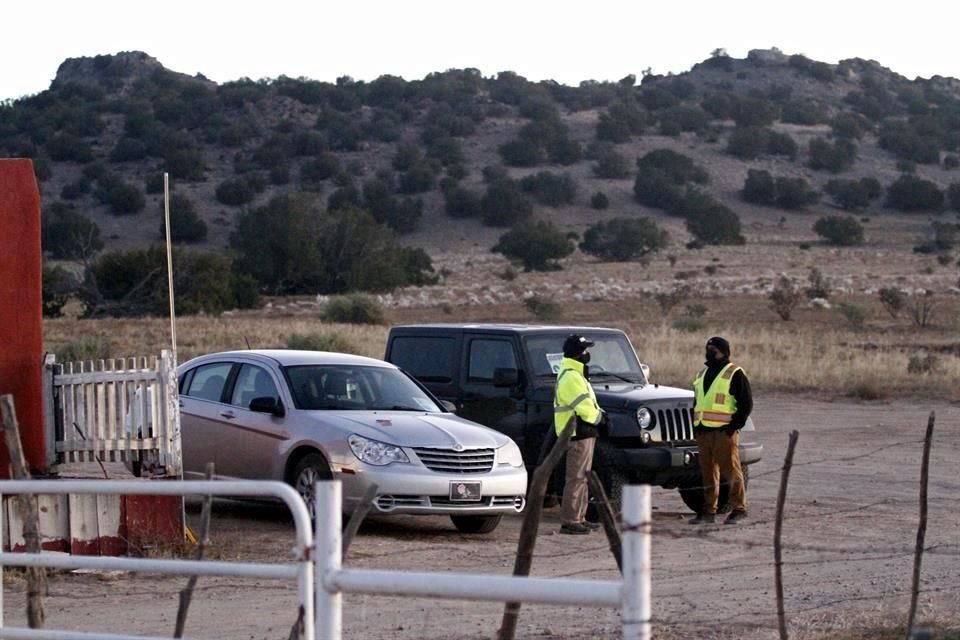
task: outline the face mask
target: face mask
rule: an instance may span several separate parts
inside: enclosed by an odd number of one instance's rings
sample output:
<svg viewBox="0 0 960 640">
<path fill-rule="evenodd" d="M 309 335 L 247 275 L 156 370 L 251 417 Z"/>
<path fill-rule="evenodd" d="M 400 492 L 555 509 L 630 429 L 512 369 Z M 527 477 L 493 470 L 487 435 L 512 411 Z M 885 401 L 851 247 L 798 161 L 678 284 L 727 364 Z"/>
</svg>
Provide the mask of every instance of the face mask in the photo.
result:
<svg viewBox="0 0 960 640">
<path fill-rule="evenodd" d="M 581 363 L 586 364 L 590 362 L 591 357 L 589 352 L 586 352 L 582 354 L 581 355 L 578 359 Z"/>
</svg>

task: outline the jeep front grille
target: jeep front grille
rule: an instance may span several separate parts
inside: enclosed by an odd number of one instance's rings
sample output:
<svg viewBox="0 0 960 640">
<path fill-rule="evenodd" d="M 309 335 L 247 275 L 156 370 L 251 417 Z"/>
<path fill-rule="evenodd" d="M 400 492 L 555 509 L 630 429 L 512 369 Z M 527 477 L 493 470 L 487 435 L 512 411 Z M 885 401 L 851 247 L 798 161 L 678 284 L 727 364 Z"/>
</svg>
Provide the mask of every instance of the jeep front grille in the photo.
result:
<svg viewBox="0 0 960 640">
<path fill-rule="evenodd" d="M 665 442 L 694 440 L 692 420 L 692 409 L 670 409 L 664 410 L 662 409 L 657 411 L 657 423 L 659 424 L 661 440 Z"/>
<path fill-rule="evenodd" d="M 495 454 L 494 449 L 473 449 L 461 451 L 455 451 L 451 449 L 425 448 L 413 448 L 416 455 L 427 468 L 436 472 L 471 474 L 486 473 L 492 470 L 494 464 Z"/>
</svg>

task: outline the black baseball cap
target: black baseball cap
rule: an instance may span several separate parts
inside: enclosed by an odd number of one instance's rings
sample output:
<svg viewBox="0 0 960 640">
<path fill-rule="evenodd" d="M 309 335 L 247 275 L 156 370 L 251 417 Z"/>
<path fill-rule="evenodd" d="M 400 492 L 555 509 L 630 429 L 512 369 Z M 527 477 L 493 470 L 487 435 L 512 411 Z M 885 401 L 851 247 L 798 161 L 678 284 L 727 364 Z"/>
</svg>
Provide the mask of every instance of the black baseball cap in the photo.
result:
<svg viewBox="0 0 960 640">
<path fill-rule="evenodd" d="M 580 355 L 590 347 L 594 346 L 594 342 L 590 341 L 584 337 L 576 334 L 570 334 L 565 340 L 563 346 L 563 355 L 566 357 L 575 357 Z"/>
</svg>

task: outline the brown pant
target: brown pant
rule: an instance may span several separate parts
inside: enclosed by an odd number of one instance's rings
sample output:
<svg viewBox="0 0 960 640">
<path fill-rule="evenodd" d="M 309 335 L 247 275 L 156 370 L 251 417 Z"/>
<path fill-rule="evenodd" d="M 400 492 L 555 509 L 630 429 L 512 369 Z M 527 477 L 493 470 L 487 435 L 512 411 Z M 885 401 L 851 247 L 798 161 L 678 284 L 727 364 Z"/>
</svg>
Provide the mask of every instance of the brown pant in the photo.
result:
<svg viewBox="0 0 960 640">
<path fill-rule="evenodd" d="M 572 441 L 566 454 L 566 476 L 562 499 L 560 516 L 562 524 L 583 523 L 587 507 L 589 492 L 588 488 L 587 473 L 591 468 L 596 438 L 585 439 Z"/>
<path fill-rule="evenodd" d="M 703 479 L 705 500 L 703 513 L 717 513 L 718 499 L 721 478 L 729 484 L 729 503 L 733 511 L 745 512 L 747 507 L 743 473 L 740 460 L 739 447 L 740 435 L 738 431 L 729 437 L 721 428 L 698 430 L 696 437 L 700 465 Z"/>
</svg>

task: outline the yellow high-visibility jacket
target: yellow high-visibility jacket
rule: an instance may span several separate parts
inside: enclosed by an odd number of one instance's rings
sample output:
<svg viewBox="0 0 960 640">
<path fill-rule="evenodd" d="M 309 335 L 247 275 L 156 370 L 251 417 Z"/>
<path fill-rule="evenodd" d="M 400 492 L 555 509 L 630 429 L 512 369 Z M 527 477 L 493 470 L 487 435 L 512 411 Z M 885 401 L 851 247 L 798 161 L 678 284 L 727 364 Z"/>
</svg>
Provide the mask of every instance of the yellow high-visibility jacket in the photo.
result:
<svg viewBox="0 0 960 640">
<path fill-rule="evenodd" d="M 742 371 L 741 367 L 729 362 L 717 375 L 712 382 L 709 389 L 705 391 L 703 387 L 704 378 L 707 368 L 703 369 L 694 380 L 695 402 L 693 413 L 694 424 L 712 428 L 720 428 L 730 423 L 737 407 L 737 400 L 730 393 L 731 380 L 737 371 Z"/>
<path fill-rule="evenodd" d="M 554 420 L 556 433 L 559 437 L 570 418 L 575 415 L 588 424 L 595 425 L 599 424 L 601 417 L 601 412 L 596 400 L 594 390 L 584 376 L 584 364 L 574 359 L 563 357 L 558 375 L 554 403 Z"/>
</svg>

